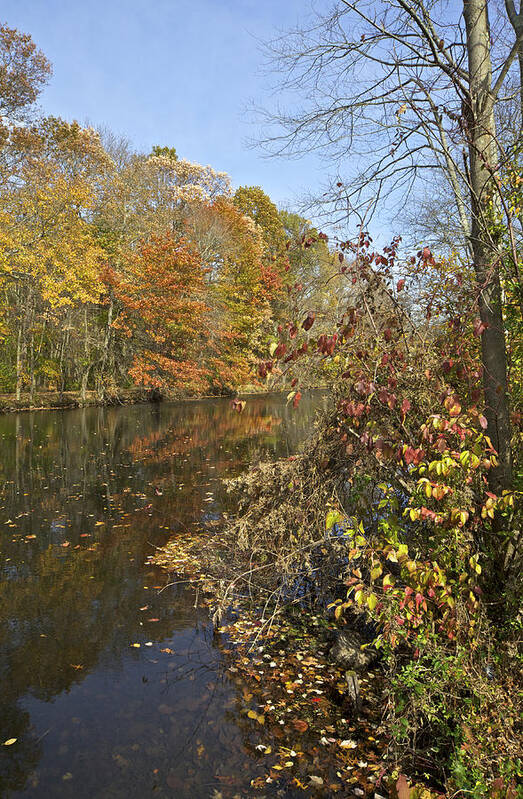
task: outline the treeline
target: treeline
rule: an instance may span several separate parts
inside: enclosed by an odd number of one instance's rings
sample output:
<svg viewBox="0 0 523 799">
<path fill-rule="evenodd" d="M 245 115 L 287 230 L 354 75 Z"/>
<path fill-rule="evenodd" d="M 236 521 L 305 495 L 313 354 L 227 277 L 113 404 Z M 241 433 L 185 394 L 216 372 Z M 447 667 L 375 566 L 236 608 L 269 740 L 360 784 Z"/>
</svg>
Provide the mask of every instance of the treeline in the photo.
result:
<svg viewBox="0 0 523 799">
<path fill-rule="evenodd" d="M 96 392 L 102 399 L 134 384 L 169 394 L 226 393 L 255 382 L 255 363 L 267 354 L 269 340 L 297 303 L 336 314 L 335 288 L 325 279 L 334 258 L 307 219 L 276 207 L 260 187 L 242 187 L 233 192 L 228 174 L 178 157 L 174 147 L 154 147 L 151 153 L 136 152 L 129 143 L 108 133 L 36 113 L 35 100 L 50 76 L 51 66 L 29 37 L 4 25 L 0 30 L 0 262 L 1 290 L 0 391 L 33 396 L 40 390 Z"/>
</svg>

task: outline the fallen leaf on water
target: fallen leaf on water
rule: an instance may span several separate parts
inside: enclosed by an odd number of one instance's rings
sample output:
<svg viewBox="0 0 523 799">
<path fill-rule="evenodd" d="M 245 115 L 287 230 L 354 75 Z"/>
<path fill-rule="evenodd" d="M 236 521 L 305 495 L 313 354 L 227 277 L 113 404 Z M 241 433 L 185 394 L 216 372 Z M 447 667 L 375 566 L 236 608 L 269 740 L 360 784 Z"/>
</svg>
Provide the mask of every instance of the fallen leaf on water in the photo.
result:
<svg viewBox="0 0 523 799">
<path fill-rule="evenodd" d="M 260 724 L 265 724 L 265 717 L 263 714 L 259 714 L 255 711 L 253 710 L 249 710 L 247 714 L 248 718 L 255 720 Z"/>
<path fill-rule="evenodd" d="M 3 746 L 9 746 L 13 744 L 17 741 L 17 738 L 12 738 L 5 740 Z"/>
<path fill-rule="evenodd" d="M 141 646 L 141 644 L 139 643 L 132 643 L 131 646 L 135 648 L 140 648 Z"/>
<path fill-rule="evenodd" d="M 295 719 L 292 723 L 295 729 L 299 732 L 305 732 L 308 728 L 309 724 L 305 721 L 300 719 Z"/>
<path fill-rule="evenodd" d="M 174 654 L 174 650 L 173 650 L 169 648 L 163 648 L 159 651 L 163 653 Z"/>
</svg>

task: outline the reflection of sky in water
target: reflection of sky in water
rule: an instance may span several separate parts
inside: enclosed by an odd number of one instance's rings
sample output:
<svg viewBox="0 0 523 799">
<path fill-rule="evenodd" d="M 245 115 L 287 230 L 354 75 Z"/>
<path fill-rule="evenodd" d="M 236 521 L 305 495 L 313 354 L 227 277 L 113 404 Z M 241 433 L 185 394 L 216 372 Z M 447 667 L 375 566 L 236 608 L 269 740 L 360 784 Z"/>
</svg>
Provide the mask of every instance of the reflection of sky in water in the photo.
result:
<svg viewBox="0 0 523 799">
<path fill-rule="evenodd" d="M 1 416 L 0 511 L 0 739 L 18 738 L 13 747 L 0 746 L 0 795 L 50 797 L 207 797 L 216 789 L 234 794 L 260 772 L 248 741 L 249 731 L 236 715 L 236 689 L 224 674 L 222 659 L 213 639 L 207 611 L 194 608 L 194 593 L 178 585 L 159 592 L 168 577 L 143 565 L 147 556 L 173 534 L 216 520 L 229 501 L 220 477 L 234 475 L 253 457 L 289 455 L 310 429 L 318 397 L 304 399 L 299 412 L 293 412 L 280 397 L 252 399 L 242 415 L 232 411 L 227 400 Z M 236 775 L 235 785 L 227 786 L 230 775 Z"/>
</svg>

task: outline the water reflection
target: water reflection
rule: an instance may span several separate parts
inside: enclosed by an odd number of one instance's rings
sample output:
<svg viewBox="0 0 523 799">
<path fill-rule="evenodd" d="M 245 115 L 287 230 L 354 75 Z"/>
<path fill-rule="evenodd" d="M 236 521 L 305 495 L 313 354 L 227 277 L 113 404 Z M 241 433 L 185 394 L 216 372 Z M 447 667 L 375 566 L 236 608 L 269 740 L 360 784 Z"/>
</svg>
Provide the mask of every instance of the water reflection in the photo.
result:
<svg viewBox="0 0 523 799">
<path fill-rule="evenodd" d="M 228 500 L 219 478 L 233 474 L 257 454 L 288 455 L 310 428 L 317 397 L 305 397 L 298 415 L 289 409 L 280 397 L 253 399 L 242 414 L 234 413 L 227 401 L 216 401 L 0 416 L 0 440 L 2 445 L 0 507 L 0 741 L 17 738 L 12 747 L 0 746 L 0 791 L 2 796 L 55 797 L 205 797 L 255 776 L 256 768 L 234 716 L 234 687 L 223 675 L 222 658 L 213 641 L 206 612 L 194 607 L 194 593 L 180 586 L 158 593 L 167 578 L 143 566 L 147 556 L 177 531 L 191 529 L 220 515 Z"/>
</svg>

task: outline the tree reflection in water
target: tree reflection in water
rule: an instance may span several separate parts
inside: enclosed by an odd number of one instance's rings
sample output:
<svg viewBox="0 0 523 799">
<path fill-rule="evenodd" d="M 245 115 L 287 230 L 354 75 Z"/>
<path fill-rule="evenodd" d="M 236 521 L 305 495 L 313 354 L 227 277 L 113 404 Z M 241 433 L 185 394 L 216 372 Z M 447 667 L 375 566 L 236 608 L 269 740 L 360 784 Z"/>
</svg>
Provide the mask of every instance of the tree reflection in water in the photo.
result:
<svg viewBox="0 0 523 799">
<path fill-rule="evenodd" d="M 303 400 L 299 413 L 292 412 L 281 397 L 254 398 L 241 415 L 232 411 L 227 400 L 13 415 L 0 418 L 1 461 L 0 466 L 0 552 L 2 567 L 0 583 L 0 741 L 17 738 L 12 747 L 0 746 L 0 794 L 39 797 L 138 797 L 147 796 L 208 797 L 215 787 L 248 783 L 258 768 L 244 746 L 243 735 L 232 714 L 235 688 L 224 675 L 222 657 L 213 643 L 207 612 L 194 606 L 194 593 L 181 585 L 159 593 L 167 578 L 143 565 L 148 555 L 178 531 L 197 528 L 226 510 L 228 499 L 220 479 L 235 474 L 253 458 L 290 454 L 309 430 L 318 396 Z"/>
</svg>

